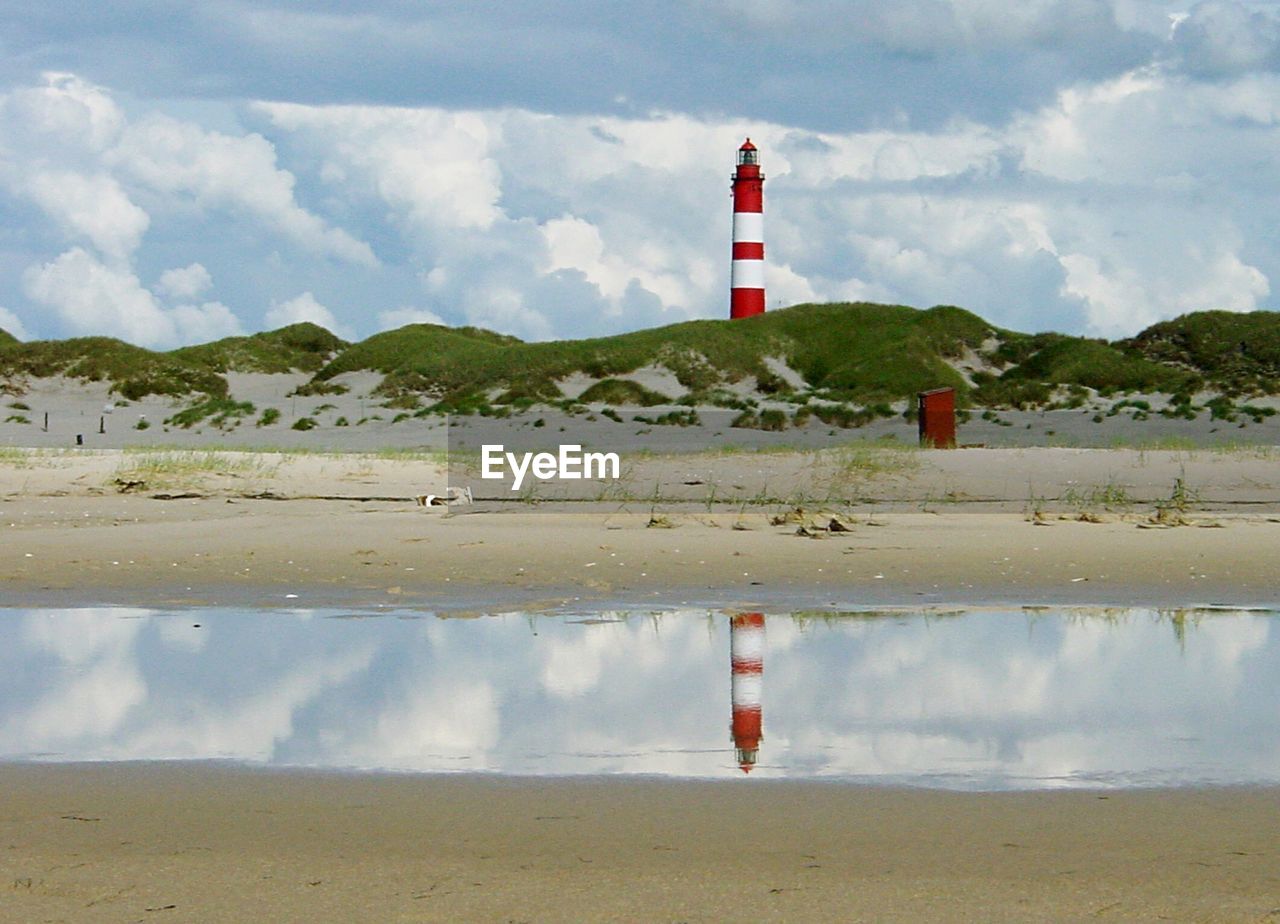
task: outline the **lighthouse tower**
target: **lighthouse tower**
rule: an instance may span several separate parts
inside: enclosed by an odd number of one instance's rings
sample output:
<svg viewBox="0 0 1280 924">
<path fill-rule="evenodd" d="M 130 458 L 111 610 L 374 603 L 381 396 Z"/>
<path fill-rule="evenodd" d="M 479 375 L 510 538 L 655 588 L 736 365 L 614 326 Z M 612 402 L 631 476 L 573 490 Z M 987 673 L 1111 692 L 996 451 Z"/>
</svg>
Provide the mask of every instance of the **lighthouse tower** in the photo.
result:
<svg viewBox="0 0 1280 924">
<path fill-rule="evenodd" d="M 738 764 L 744 773 L 749 773 L 756 765 L 762 733 L 762 684 L 765 618 L 762 613 L 747 613 L 730 618 L 730 636 L 732 681 L 731 687 L 732 715 L 731 731 Z"/>
<path fill-rule="evenodd" d="M 738 151 L 737 167 L 732 184 L 733 212 L 730 316 L 734 319 L 753 316 L 765 312 L 764 257 L 762 191 L 764 177 L 760 170 L 757 147 L 748 138 Z"/>
</svg>

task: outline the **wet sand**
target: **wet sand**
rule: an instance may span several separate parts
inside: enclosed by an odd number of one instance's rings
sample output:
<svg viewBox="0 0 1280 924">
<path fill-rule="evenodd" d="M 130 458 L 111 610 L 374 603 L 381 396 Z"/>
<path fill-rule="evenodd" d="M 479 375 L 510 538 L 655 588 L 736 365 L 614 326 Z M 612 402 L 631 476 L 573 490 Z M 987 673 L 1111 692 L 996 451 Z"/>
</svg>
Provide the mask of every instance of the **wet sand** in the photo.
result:
<svg viewBox="0 0 1280 924">
<path fill-rule="evenodd" d="M 259 772 L 207 766 L 121 765 L 0 766 L 0 819 L 4 845 L 0 920 L 639 920 L 1146 920 L 1257 921 L 1280 915 L 1280 791 L 1244 789 L 968 794 L 745 780 L 737 783 L 415 777 Z M 1181 606 L 1193 603 L 1274 604 L 1280 535 L 1280 478 L 1272 451 L 1134 453 L 1063 450 L 987 450 L 899 455 L 841 468 L 857 500 L 832 511 L 813 487 L 823 476 L 811 455 L 777 454 L 647 460 L 633 500 L 575 506 L 500 504 L 450 510 L 418 506 L 413 496 L 444 487 L 444 471 L 428 460 L 354 456 L 233 456 L 184 471 L 138 475 L 137 459 L 106 453 L 0 457 L 0 574 L 8 605 L 235 603 L 304 606 L 340 601 L 458 610 L 610 603 L 805 606 L 1005 602 Z M 706 502 L 709 484 L 756 492 L 766 482 L 780 498 L 758 506 Z M 1191 491 L 1172 517 L 1156 515 L 1179 477 Z M 638 499 L 651 479 L 666 497 L 659 505 Z M 850 531 L 812 530 L 835 513 Z"/>
<path fill-rule="evenodd" d="M 739 783 L 363 776 L 253 772 L 205 765 L 0 766 L 0 834 L 4 842 L 0 920 L 633 921 L 891 921 L 1088 920 L 1261 921 L 1280 913 L 1280 874 L 1275 833 L 1280 821 L 1280 792 L 1273 790 L 1158 791 L 965 794 L 744 780 Z"/>
</svg>

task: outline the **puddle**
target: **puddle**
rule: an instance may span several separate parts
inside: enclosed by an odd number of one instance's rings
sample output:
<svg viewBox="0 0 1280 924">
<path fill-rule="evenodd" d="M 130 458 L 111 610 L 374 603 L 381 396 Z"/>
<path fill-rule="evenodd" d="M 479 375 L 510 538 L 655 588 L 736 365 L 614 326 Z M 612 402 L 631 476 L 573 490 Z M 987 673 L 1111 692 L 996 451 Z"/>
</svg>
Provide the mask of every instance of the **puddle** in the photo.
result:
<svg viewBox="0 0 1280 924">
<path fill-rule="evenodd" d="M 452 619 L 411 610 L 0 609 L 0 760 L 220 760 L 272 766 L 536 775 L 652 774 L 665 776 L 829 779 L 963 789 L 1017 789 L 1280 783 L 1280 643 L 1267 610 L 1035 609 L 768 614 L 713 611 L 518 613 Z"/>
</svg>

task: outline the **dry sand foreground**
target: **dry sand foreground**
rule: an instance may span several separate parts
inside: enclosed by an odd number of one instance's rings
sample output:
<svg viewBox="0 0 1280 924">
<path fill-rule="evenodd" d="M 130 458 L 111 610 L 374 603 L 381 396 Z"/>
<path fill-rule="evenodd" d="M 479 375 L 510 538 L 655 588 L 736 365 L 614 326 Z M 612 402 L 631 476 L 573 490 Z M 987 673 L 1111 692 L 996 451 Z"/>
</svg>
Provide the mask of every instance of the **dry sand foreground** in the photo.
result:
<svg viewBox="0 0 1280 924">
<path fill-rule="evenodd" d="M 0 455 L 0 574 L 8 605 L 112 602 L 318 604 L 337 601 L 477 610 L 586 602 L 791 606 L 993 601 L 1139 604 L 1276 603 L 1275 563 L 1280 547 L 1280 456 L 1268 450 L 1184 452 L 984 450 L 828 458 L 802 454 L 654 457 L 637 468 L 633 499 L 556 508 L 512 504 L 453 511 L 417 506 L 412 497 L 442 487 L 445 473 L 429 460 L 340 455 L 153 457 L 101 452 Z M 557 781 L 271 773 L 185 765 L 0 766 L 0 921 L 477 920 L 481 921 L 956 920 L 1093 920 L 1263 921 L 1280 918 L 1280 791 L 1239 789 L 977 795 L 744 780 L 734 784 L 604 780 Z M 709 487 L 773 498 L 760 506 L 706 503 Z M 858 500 L 829 510 L 822 487 L 839 485 Z M 834 512 L 851 531 L 822 531 Z"/>
<path fill-rule="evenodd" d="M 186 766 L 95 765 L 87 767 L 0 767 L 0 821 L 3 921 L 904 921 L 1083 920 L 1266 921 L 1280 915 L 1280 873 L 1275 832 L 1280 824 L 1280 794 L 1254 790 L 1090 793 L 968 794 L 743 781 L 739 784 L 604 780 L 532 781 L 487 778 L 357 777 L 264 773 Z"/>
<path fill-rule="evenodd" d="M 799 605 L 930 602 L 1068 602 L 1165 605 L 1276 602 L 1275 561 L 1280 548 L 1280 454 L 1272 450 L 1177 452 L 1043 449 L 910 452 L 888 449 L 847 458 L 798 453 L 655 457 L 642 460 L 631 473 L 631 498 L 577 505 L 490 504 L 452 510 L 418 507 L 414 495 L 443 489 L 445 472 L 431 460 L 348 455 L 62 453 L 0 456 L 0 576 L 9 602 L 55 601 L 155 603 L 299 601 L 294 606 L 332 601 L 478 609 L 596 599 L 611 602 Z M 833 507 L 822 500 L 834 489 L 858 500 Z M 850 530 L 825 532 L 833 512 Z M 726 497 L 770 497 L 765 503 L 725 502 Z"/>
</svg>

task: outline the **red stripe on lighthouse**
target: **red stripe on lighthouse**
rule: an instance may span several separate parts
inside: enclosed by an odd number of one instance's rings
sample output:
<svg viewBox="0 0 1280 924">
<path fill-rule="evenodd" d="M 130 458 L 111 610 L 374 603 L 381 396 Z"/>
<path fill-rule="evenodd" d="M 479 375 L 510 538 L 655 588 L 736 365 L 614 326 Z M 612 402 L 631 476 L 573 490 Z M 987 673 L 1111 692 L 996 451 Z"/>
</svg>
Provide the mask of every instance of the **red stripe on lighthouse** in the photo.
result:
<svg viewBox="0 0 1280 924">
<path fill-rule="evenodd" d="M 734 288 L 731 292 L 731 318 L 735 319 L 748 317 L 765 312 L 765 293 L 763 288 L 756 289 Z"/>
<path fill-rule="evenodd" d="M 741 318 L 763 313 L 765 309 L 763 223 L 763 204 L 762 187 L 764 178 L 758 162 L 758 151 L 748 138 L 739 150 L 737 168 L 733 180 L 733 220 L 730 318 Z"/>
</svg>

